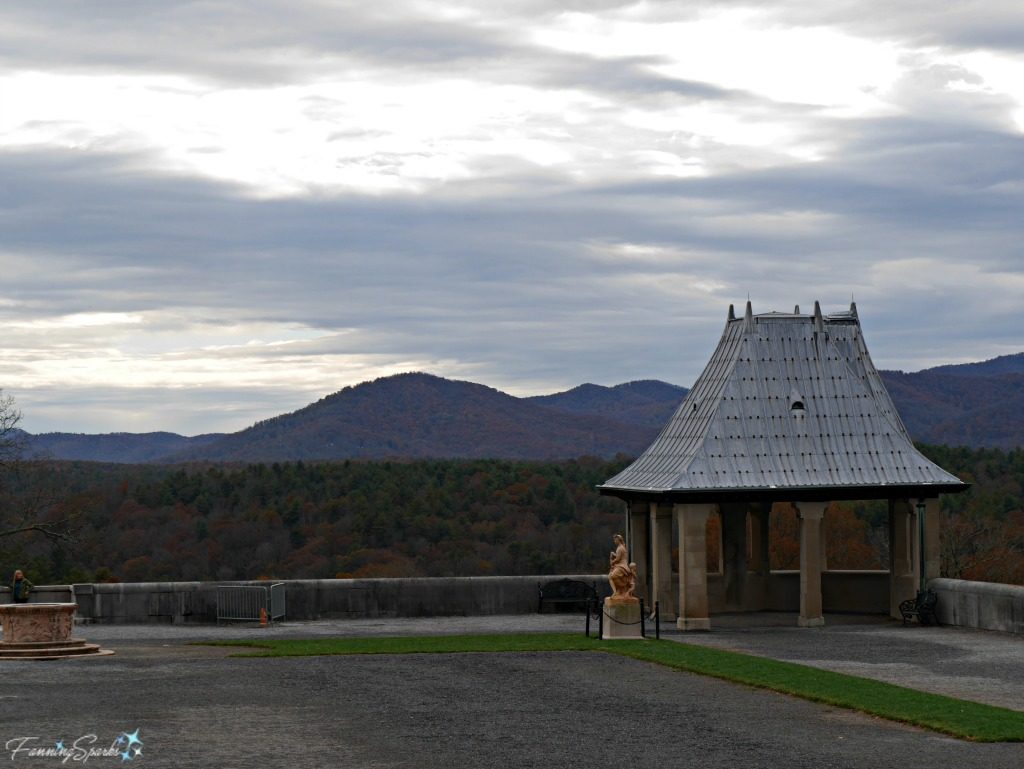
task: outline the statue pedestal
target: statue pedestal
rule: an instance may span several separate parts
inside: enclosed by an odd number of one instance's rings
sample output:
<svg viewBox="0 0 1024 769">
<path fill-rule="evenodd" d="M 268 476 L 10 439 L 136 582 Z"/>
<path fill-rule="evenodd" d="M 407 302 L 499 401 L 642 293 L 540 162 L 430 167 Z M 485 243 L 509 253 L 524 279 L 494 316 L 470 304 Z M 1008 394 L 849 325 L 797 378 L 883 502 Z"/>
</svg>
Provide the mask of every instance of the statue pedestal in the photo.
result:
<svg viewBox="0 0 1024 769">
<path fill-rule="evenodd" d="M 604 610 L 602 640 L 632 639 L 643 639 L 639 598 L 617 598 L 607 597 L 604 602 L 603 609 Z"/>
</svg>

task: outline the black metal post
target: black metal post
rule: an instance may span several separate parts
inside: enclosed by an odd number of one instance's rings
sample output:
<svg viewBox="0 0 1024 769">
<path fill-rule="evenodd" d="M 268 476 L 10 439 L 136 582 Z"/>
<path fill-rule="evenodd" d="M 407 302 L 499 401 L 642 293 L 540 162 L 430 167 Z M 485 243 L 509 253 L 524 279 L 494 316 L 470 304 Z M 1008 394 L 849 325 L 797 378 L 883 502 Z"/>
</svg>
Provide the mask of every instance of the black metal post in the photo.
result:
<svg viewBox="0 0 1024 769">
<path fill-rule="evenodd" d="M 927 583 L 927 579 L 925 571 L 926 564 L 925 547 L 925 524 L 926 504 L 924 499 L 919 499 L 916 505 L 918 530 L 919 568 L 919 590 L 923 594 L 926 589 Z"/>
<path fill-rule="evenodd" d="M 593 599 L 588 598 L 585 613 L 586 611 L 585 634 L 588 639 L 590 636 L 590 625 L 591 615 L 593 607 Z"/>
<path fill-rule="evenodd" d="M 660 641 L 660 602 L 656 600 L 655 605 L 655 623 L 656 639 Z"/>
<path fill-rule="evenodd" d="M 604 615 L 603 606 L 599 604 L 599 609 L 598 636 L 598 640 L 603 639 L 603 623 Z"/>
</svg>

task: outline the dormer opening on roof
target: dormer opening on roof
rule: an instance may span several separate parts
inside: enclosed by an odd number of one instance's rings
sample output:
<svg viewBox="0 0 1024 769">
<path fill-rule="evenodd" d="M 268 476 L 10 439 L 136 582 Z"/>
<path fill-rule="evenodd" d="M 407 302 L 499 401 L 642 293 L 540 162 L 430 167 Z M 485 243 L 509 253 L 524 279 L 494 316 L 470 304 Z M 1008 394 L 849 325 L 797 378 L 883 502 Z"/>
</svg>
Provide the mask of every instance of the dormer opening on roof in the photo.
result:
<svg viewBox="0 0 1024 769">
<path fill-rule="evenodd" d="M 794 387 L 790 394 L 790 410 L 792 415 L 796 417 L 804 417 L 806 412 L 804 399 Z"/>
</svg>

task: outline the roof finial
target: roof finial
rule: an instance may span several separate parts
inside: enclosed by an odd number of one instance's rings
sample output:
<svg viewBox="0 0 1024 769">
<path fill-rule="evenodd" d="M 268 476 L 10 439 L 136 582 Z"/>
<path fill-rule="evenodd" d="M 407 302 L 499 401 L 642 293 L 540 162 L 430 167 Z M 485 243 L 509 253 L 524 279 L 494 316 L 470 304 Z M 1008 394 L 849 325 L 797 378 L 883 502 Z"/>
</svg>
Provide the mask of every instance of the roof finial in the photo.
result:
<svg viewBox="0 0 1024 769">
<path fill-rule="evenodd" d="M 824 332 L 824 323 L 819 301 L 816 300 L 814 304 L 814 320 L 815 330 L 819 332 Z"/>
<path fill-rule="evenodd" d="M 746 304 L 744 319 L 744 327 L 748 329 L 752 328 L 753 323 L 753 319 L 752 304 L 748 297 Z"/>
<path fill-rule="evenodd" d="M 794 315 L 799 315 L 800 313 L 800 307 L 797 303 L 794 307 Z"/>
<path fill-rule="evenodd" d="M 734 305 L 730 303 L 727 318 L 727 322 L 736 320 L 735 310 L 734 309 Z"/>
<path fill-rule="evenodd" d="M 850 309 L 850 313 L 854 318 L 859 320 L 856 303 L 851 299 Z"/>
</svg>

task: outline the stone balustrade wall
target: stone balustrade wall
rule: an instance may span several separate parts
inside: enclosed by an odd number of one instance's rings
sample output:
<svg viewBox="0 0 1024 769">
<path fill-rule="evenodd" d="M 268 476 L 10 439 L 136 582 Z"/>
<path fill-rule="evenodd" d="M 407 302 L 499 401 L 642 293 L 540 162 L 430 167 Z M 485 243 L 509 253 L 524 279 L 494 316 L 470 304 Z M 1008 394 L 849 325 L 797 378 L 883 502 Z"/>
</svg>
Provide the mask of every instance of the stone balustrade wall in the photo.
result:
<svg viewBox="0 0 1024 769">
<path fill-rule="evenodd" d="M 532 576 L 385 579 L 286 580 L 287 620 L 418 616 L 468 616 L 534 613 L 538 609 L 538 585 L 559 576 L 537 575 Z M 32 602 L 76 602 L 78 607 L 77 615 L 82 621 L 104 623 L 216 623 L 217 588 L 219 584 L 268 586 L 270 582 L 251 581 L 226 583 L 194 582 L 114 583 L 38 586 L 32 591 Z M 936 579 L 929 584 L 939 595 L 939 620 L 944 624 L 1024 634 L 1024 587 L 944 579 Z M 888 610 L 888 572 L 831 571 L 823 574 L 824 610 L 886 614 Z M 763 604 L 747 608 L 794 612 L 799 608 L 799 572 L 774 572 L 764 579 Z M 709 575 L 709 590 L 712 612 L 722 611 L 720 577 Z M 601 596 L 609 593 L 606 575 L 568 575 L 596 585 Z M 0 588 L 0 603 L 10 602 L 9 588 Z"/>
<path fill-rule="evenodd" d="M 422 616 L 471 616 L 530 613 L 538 611 L 538 586 L 559 576 L 369 579 L 283 580 L 286 587 L 286 618 L 290 620 L 310 620 L 334 618 L 413 617 Z M 75 600 L 80 621 L 102 623 L 215 623 L 217 618 L 217 589 L 219 585 L 270 586 L 270 581 L 236 581 L 232 582 L 166 582 L 77 584 L 70 586 L 37 586 L 32 593 L 32 602 Z M 600 595 L 609 593 L 606 575 L 568 575 L 596 585 Z M 9 589 L 1 588 L 0 603 L 10 602 Z"/>
<path fill-rule="evenodd" d="M 941 624 L 1000 631 L 1024 635 L 1024 587 L 1020 586 L 940 578 L 929 581 L 929 587 L 938 593 L 937 616 Z"/>
</svg>

